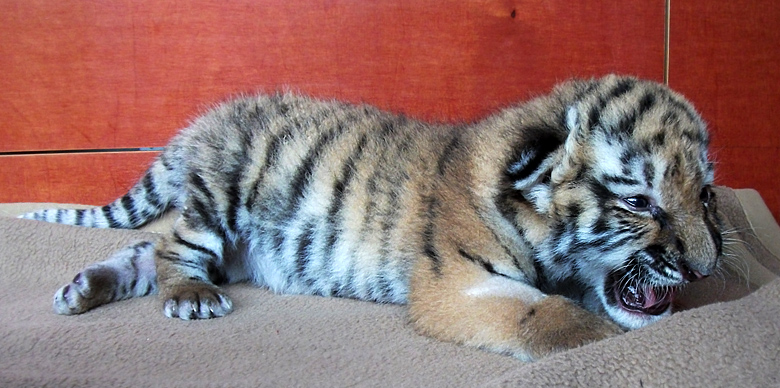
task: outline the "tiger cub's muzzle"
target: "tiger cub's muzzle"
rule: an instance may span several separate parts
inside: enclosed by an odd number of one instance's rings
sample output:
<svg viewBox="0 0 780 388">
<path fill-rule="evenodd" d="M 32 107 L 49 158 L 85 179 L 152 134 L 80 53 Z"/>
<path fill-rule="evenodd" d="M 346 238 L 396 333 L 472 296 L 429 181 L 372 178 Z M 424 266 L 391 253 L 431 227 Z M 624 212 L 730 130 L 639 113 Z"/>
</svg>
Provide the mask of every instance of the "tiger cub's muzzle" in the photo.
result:
<svg viewBox="0 0 780 388">
<path fill-rule="evenodd" d="M 659 315 L 669 311 L 679 287 L 686 283 L 703 279 L 712 273 L 716 259 L 707 260 L 714 264 L 704 267 L 698 264 L 694 269 L 692 264 L 681 255 L 677 254 L 671 254 L 661 247 L 657 246 L 652 246 L 634 254 L 624 265 L 610 272 L 605 281 L 605 294 L 609 303 L 629 313 L 641 315 Z"/>
</svg>

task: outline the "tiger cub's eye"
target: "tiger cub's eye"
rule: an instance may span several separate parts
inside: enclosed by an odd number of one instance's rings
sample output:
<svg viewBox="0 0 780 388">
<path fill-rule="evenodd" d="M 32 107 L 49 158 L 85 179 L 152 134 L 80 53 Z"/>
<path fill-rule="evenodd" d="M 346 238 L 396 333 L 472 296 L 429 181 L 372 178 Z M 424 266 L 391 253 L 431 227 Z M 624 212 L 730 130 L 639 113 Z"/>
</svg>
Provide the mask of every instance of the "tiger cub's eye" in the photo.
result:
<svg viewBox="0 0 780 388">
<path fill-rule="evenodd" d="M 652 205 L 650 200 L 644 196 L 639 195 L 635 196 L 623 198 L 623 201 L 628 205 L 631 210 L 638 211 L 644 211 L 649 210 Z"/>
</svg>

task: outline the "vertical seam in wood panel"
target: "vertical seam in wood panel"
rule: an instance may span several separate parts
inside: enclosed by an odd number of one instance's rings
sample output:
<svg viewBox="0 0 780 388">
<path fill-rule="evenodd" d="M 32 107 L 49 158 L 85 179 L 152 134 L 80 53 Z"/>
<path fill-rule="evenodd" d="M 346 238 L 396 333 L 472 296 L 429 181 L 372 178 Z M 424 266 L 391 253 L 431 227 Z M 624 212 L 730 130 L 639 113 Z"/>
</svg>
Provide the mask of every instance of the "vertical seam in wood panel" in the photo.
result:
<svg viewBox="0 0 780 388">
<path fill-rule="evenodd" d="M 670 6 L 671 0 L 665 0 L 665 9 L 664 32 L 664 53 L 663 76 L 663 81 L 665 85 L 669 86 L 669 67 L 670 45 Z"/>
</svg>

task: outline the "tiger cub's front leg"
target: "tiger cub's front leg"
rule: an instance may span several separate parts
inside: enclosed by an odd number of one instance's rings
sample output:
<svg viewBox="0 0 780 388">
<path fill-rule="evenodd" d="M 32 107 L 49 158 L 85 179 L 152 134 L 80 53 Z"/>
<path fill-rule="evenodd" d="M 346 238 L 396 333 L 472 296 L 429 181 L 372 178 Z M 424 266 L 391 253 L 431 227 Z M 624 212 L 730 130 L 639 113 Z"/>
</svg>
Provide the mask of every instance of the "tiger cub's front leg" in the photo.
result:
<svg viewBox="0 0 780 388">
<path fill-rule="evenodd" d="M 53 309 L 55 313 L 65 315 L 80 314 L 99 306 L 115 301 L 157 293 L 157 286 L 154 259 L 155 243 L 148 241 L 143 241 L 121 249 L 113 254 L 109 259 L 89 266 L 77 274 L 71 282 L 63 286 L 54 294 Z"/>
<path fill-rule="evenodd" d="M 467 263 L 454 263 L 436 270 L 431 268 L 427 260 L 420 260 L 416 265 L 411 279 L 410 306 L 410 319 L 418 332 L 441 340 L 459 343 L 514 356 L 527 361 L 535 360 L 556 352 L 573 348 L 619 334 L 623 332 L 617 325 L 578 306 L 562 296 L 546 295 L 530 285 L 498 275 L 493 275 Z"/>
<path fill-rule="evenodd" d="M 224 291 L 215 284 L 224 272 L 223 253 L 224 239 L 216 233 L 209 230 L 192 215 L 178 219 L 171 234 L 165 237 L 159 245 L 156 254 L 156 262 L 160 295 L 162 299 L 164 312 L 167 317 L 178 317 L 185 320 L 196 319 L 205 319 L 224 316 L 232 311 L 232 301 Z"/>
</svg>

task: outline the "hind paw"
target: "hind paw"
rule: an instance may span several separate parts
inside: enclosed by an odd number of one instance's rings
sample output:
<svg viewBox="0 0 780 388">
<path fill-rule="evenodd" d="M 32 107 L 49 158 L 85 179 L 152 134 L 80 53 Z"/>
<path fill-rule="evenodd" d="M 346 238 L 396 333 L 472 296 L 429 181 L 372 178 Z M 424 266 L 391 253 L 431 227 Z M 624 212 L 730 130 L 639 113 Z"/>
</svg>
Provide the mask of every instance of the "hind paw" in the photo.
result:
<svg viewBox="0 0 780 388">
<path fill-rule="evenodd" d="M 170 318 L 178 317 L 185 320 L 198 319 L 206 319 L 225 316 L 232 311 L 232 300 L 219 287 L 209 284 L 201 283 L 178 286 L 172 290 L 165 299 L 163 308 L 166 316 Z"/>
</svg>

